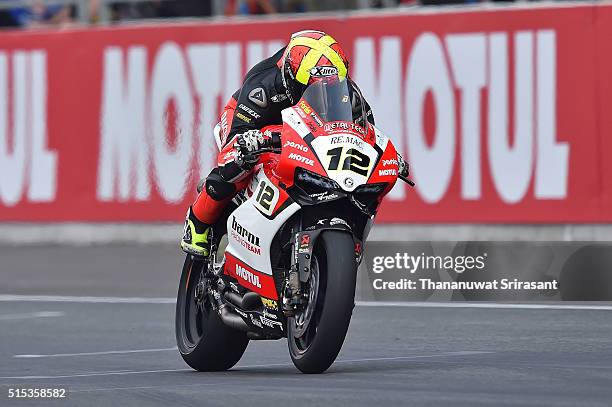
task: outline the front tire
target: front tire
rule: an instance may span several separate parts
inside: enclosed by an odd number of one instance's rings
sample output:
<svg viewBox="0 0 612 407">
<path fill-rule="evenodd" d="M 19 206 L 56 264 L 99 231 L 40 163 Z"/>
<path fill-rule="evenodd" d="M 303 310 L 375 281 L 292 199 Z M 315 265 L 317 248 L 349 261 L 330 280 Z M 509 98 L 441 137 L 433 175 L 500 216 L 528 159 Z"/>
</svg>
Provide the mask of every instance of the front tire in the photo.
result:
<svg viewBox="0 0 612 407">
<path fill-rule="evenodd" d="M 352 236 L 346 232 L 334 230 L 327 230 L 322 232 L 316 244 L 311 265 L 311 287 L 316 286 L 317 291 L 314 309 L 311 315 L 307 316 L 309 320 L 308 327 L 304 330 L 296 321 L 300 316 L 290 318 L 288 322 L 288 340 L 290 356 L 295 366 L 304 373 L 321 373 L 328 369 L 336 358 L 343 344 L 349 325 L 354 305 L 357 265 L 355 257 L 355 248 Z M 318 277 L 318 281 L 312 279 Z"/>
<path fill-rule="evenodd" d="M 234 330 L 223 323 L 215 310 L 213 310 L 209 298 L 206 294 L 206 285 L 209 279 L 201 278 L 201 271 L 205 265 L 202 261 L 194 261 L 191 255 L 187 255 L 182 271 L 177 298 L 175 320 L 175 330 L 178 348 L 183 359 L 192 368 L 199 371 L 221 371 L 229 369 L 239 361 L 247 346 L 249 341 L 244 332 Z M 204 289 L 204 295 L 197 295 L 198 285 L 200 283 L 200 290 Z"/>
</svg>

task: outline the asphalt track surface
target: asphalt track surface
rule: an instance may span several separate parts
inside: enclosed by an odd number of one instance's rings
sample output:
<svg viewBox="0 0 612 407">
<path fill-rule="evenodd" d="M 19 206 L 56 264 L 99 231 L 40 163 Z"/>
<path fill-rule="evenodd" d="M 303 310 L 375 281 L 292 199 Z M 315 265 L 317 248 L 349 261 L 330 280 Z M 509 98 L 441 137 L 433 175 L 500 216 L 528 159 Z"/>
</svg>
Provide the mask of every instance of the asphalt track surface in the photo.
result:
<svg viewBox="0 0 612 407">
<path fill-rule="evenodd" d="M 233 406 L 318 405 L 501 406 L 612 406 L 612 310 L 551 309 L 488 309 L 472 308 L 356 307 L 348 336 L 338 360 L 326 374 L 302 375 L 292 366 L 285 341 L 251 342 L 241 362 L 231 371 L 220 373 L 200 373 L 189 370 L 176 350 L 173 331 L 174 305 L 153 300 L 148 303 L 55 302 L 7 297 L 0 301 L 0 406 L 52 405 L 101 406 Z M 33 248 L 0 248 L 0 294 L 135 297 L 174 297 L 181 257 L 173 246 L 110 246 L 79 248 L 50 246 Z M 8 388 L 61 387 L 68 390 L 67 400 L 8 400 Z"/>
</svg>

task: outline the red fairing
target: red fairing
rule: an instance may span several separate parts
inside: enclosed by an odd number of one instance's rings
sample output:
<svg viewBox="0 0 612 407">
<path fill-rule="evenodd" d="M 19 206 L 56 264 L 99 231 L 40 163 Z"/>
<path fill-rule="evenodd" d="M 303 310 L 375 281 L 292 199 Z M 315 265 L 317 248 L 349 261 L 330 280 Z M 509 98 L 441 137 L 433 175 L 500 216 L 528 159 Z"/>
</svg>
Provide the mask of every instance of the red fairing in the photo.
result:
<svg viewBox="0 0 612 407">
<path fill-rule="evenodd" d="M 280 156 L 280 165 L 277 167 L 276 172 L 285 185 L 289 186 L 293 184 L 294 175 L 296 168 L 300 167 L 319 174 L 325 176 L 326 173 L 315 154 L 305 141 L 289 126 L 283 127 L 282 142 L 282 150 Z"/>
<path fill-rule="evenodd" d="M 267 298 L 277 300 L 278 296 L 272 275 L 267 275 L 255 270 L 229 253 L 226 253 L 225 274 L 235 278 L 242 286 Z"/>
<path fill-rule="evenodd" d="M 381 197 L 391 190 L 395 184 L 398 178 L 398 169 L 397 152 L 392 142 L 388 142 L 385 150 L 369 178 L 368 183 L 380 183 L 384 182 L 390 184 L 385 190 Z"/>
</svg>

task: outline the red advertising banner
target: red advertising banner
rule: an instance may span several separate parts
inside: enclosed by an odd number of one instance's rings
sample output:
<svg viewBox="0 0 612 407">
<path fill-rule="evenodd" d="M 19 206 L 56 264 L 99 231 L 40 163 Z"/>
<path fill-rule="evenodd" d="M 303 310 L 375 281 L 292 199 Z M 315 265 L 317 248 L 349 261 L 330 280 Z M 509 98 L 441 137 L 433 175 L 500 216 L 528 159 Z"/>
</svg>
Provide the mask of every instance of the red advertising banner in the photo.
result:
<svg viewBox="0 0 612 407">
<path fill-rule="evenodd" d="M 400 186 L 393 190 L 378 217 L 379 222 L 438 222 L 551 223 L 612 221 L 612 166 L 607 156 L 612 152 L 612 62 L 609 43 L 612 36 L 612 5 L 586 5 L 432 13 L 361 14 L 346 18 L 270 20 L 108 28 L 54 32 L 13 32 L 0 35 L 0 221 L 179 221 L 195 196 L 196 181 L 208 174 L 216 154 L 211 131 L 226 100 L 239 86 L 248 68 L 282 47 L 292 32 L 308 28 L 324 29 L 337 38 L 351 59 L 350 73 L 372 105 L 376 121 L 411 162 L 416 189 Z"/>
</svg>

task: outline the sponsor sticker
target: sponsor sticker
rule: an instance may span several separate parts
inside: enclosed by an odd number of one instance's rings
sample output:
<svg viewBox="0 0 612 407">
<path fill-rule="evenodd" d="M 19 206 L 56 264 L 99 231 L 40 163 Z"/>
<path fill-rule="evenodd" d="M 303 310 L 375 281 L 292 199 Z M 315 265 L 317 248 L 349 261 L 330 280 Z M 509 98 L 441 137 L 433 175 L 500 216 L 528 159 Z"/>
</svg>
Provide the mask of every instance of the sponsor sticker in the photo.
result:
<svg viewBox="0 0 612 407">
<path fill-rule="evenodd" d="M 251 123 L 251 121 L 252 119 L 243 114 L 239 112 L 236 112 L 235 114 L 237 118 L 238 118 L 242 120 L 247 123 Z"/>
<path fill-rule="evenodd" d="M 275 94 L 277 95 L 273 95 L 270 99 L 273 103 L 277 103 L 282 102 L 288 99 L 288 96 L 285 94 Z"/>
<path fill-rule="evenodd" d="M 246 281 L 257 287 L 257 288 L 261 288 L 261 285 L 259 277 L 250 271 L 244 268 L 238 264 L 236 264 L 236 269 L 235 271 L 237 276 Z"/>
<path fill-rule="evenodd" d="M 245 248 L 255 254 L 261 255 L 260 238 L 249 231 L 237 222 L 235 216 L 232 216 L 232 229 L 231 234 L 232 238 Z"/>
<path fill-rule="evenodd" d="M 385 166 L 393 165 L 397 166 L 398 165 L 398 161 L 395 159 L 383 159 L 382 161 L 382 165 Z"/>
<path fill-rule="evenodd" d="M 332 66 L 314 66 L 310 71 L 310 75 L 314 77 L 325 77 L 334 76 L 338 75 L 338 70 L 336 67 Z"/>
<path fill-rule="evenodd" d="M 335 122 L 327 123 L 324 125 L 324 129 L 326 132 L 349 131 L 353 131 L 358 133 L 362 135 L 366 135 L 366 131 L 360 126 L 354 123 L 343 122 L 341 121 L 337 121 Z"/>
<path fill-rule="evenodd" d="M 262 324 L 268 327 L 272 328 L 279 327 L 281 331 L 282 329 L 282 323 L 281 323 L 277 321 L 271 320 L 263 316 L 260 316 L 260 320 Z"/>
<path fill-rule="evenodd" d="M 364 146 L 364 141 L 363 141 L 356 137 L 351 136 L 347 136 L 341 135 L 343 136 L 332 136 L 330 142 L 330 144 L 334 145 L 337 144 L 350 144 L 354 146 L 360 150 L 363 150 Z"/>
<path fill-rule="evenodd" d="M 312 112 L 310 115 L 312 119 L 316 122 L 318 126 L 323 127 L 324 124 L 323 123 L 316 113 Z"/>
<path fill-rule="evenodd" d="M 265 92 L 263 88 L 259 87 L 254 89 L 249 93 L 248 98 L 249 100 L 258 106 L 262 108 L 266 108 L 268 104 L 267 101 L 267 97 Z"/>
<path fill-rule="evenodd" d="M 298 250 L 299 253 L 309 253 L 310 235 L 308 234 L 303 234 L 300 239 L 300 244 Z"/>
<path fill-rule="evenodd" d="M 293 153 L 289 154 L 288 158 L 301 163 L 305 164 L 309 166 L 314 166 L 314 160 L 308 158 L 296 153 Z"/>
<path fill-rule="evenodd" d="M 397 176 L 397 171 L 394 169 L 381 169 L 378 171 L 378 175 L 381 176 Z"/>
<path fill-rule="evenodd" d="M 241 104 L 237 107 L 246 113 L 250 116 L 255 119 L 258 119 L 262 116 L 249 107 L 243 104 Z"/>
<path fill-rule="evenodd" d="M 288 147 L 294 148 L 299 150 L 303 152 L 307 152 L 310 150 L 306 146 L 300 143 L 292 142 L 294 141 L 287 140 L 283 146 L 283 148 Z"/>
<path fill-rule="evenodd" d="M 312 110 L 305 101 L 303 101 L 303 100 L 299 102 L 299 106 L 306 114 L 310 115 L 312 112 Z"/>
<path fill-rule="evenodd" d="M 263 328 L 262 323 L 253 316 L 255 315 L 250 314 L 250 318 L 253 324 L 260 328 Z"/>
<path fill-rule="evenodd" d="M 274 310 L 278 310 L 278 305 L 277 301 L 268 298 L 262 297 L 261 296 L 261 300 L 265 308 Z"/>
</svg>

